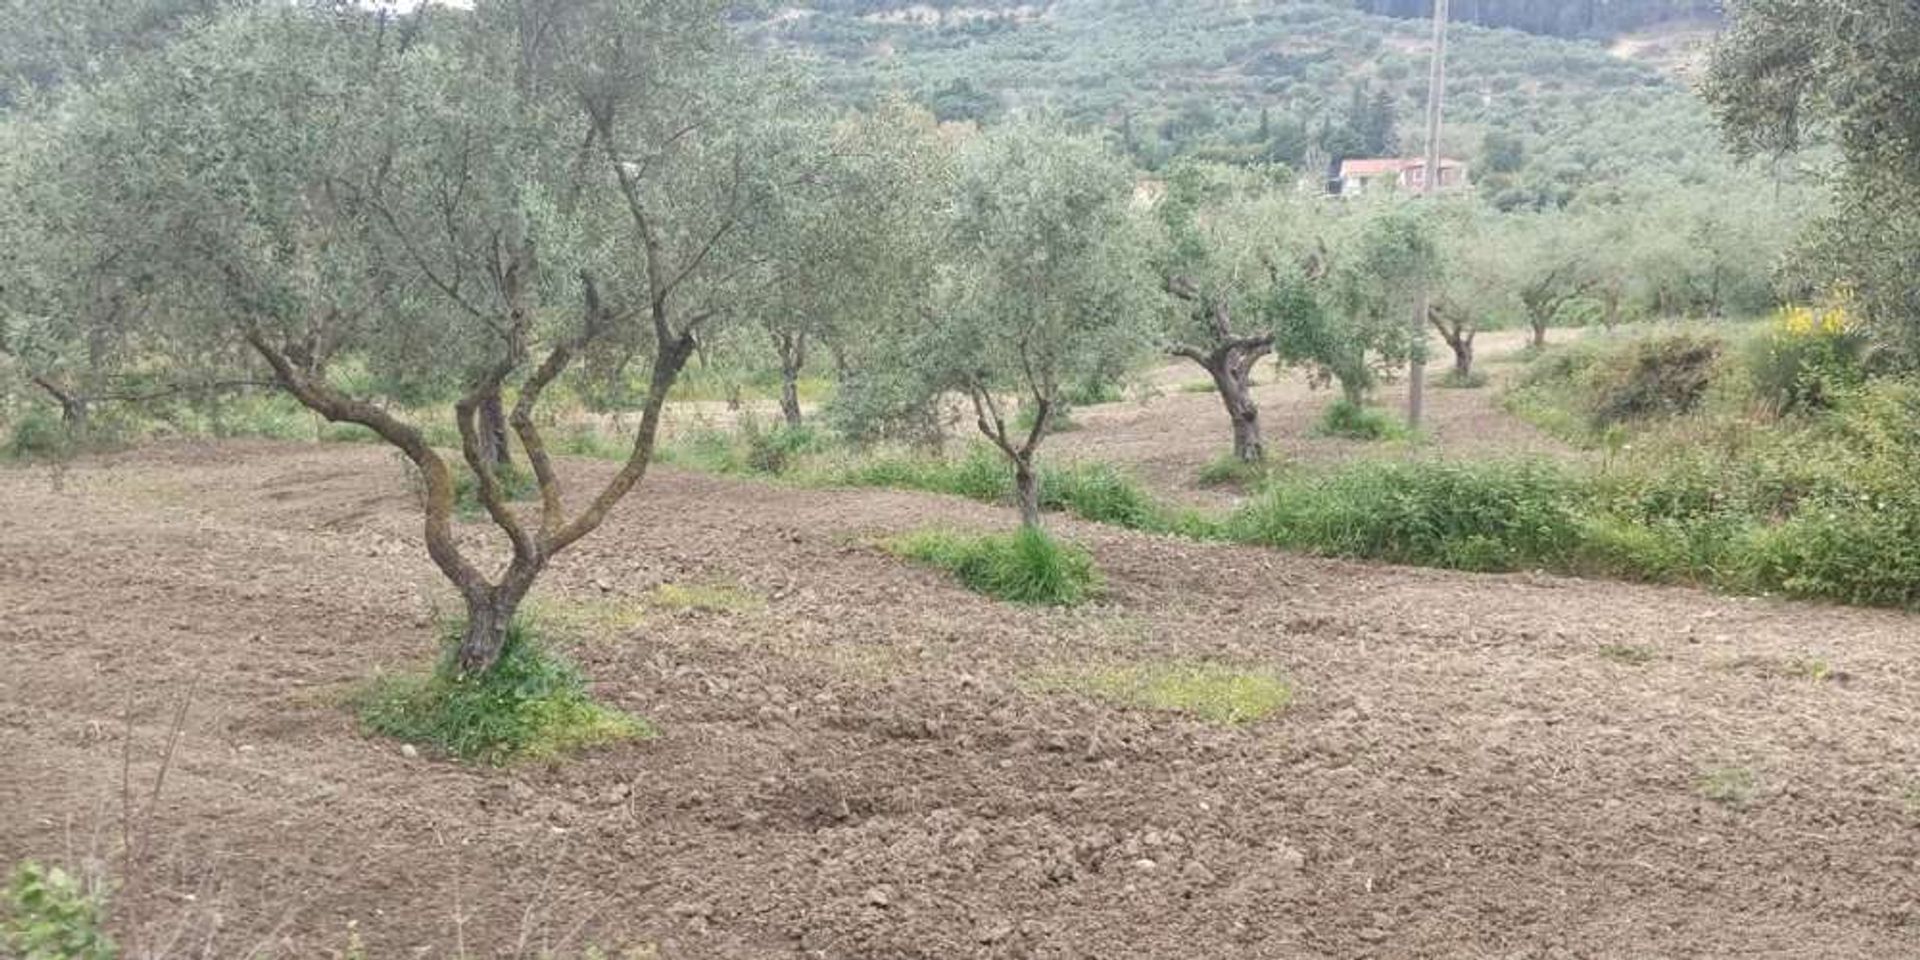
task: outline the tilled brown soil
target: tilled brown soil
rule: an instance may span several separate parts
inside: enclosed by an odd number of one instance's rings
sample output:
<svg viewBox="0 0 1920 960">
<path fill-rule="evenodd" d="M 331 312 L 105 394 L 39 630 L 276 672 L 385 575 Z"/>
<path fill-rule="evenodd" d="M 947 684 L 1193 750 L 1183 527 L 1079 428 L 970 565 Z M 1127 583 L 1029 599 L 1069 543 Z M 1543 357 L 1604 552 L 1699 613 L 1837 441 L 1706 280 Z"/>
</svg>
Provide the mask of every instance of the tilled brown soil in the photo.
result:
<svg viewBox="0 0 1920 960">
<path fill-rule="evenodd" d="M 635 947 L 673 958 L 1910 957 L 1920 944 L 1920 619 L 1547 576 L 1473 576 L 1322 561 L 1056 522 L 1094 550 L 1109 580 L 1106 600 L 1073 612 L 1010 609 L 883 555 L 870 538 L 931 523 L 1005 528 L 1005 511 L 910 493 L 795 491 L 662 470 L 554 571 L 542 601 L 551 610 L 622 610 L 573 646 L 602 699 L 656 721 L 661 739 L 611 747 L 566 764 L 484 770 L 415 756 L 358 732 L 340 699 L 373 671 L 422 665 L 432 652 L 431 604 L 443 595 L 419 546 L 410 498 L 391 455 L 365 446 L 171 445 L 83 464 L 56 491 L 44 470 L 0 470 L 0 860 L 70 857 L 117 844 L 124 723 L 131 704 L 135 788 L 153 776 L 173 704 L 191 691 L 192 707 L 154 819 L 155 861 L 138 916 L 199 925 L 173 956 L 339 956 L 353 925 L 371 957 L 534 956 L 541 945 Z M 1092 663 L 1197 657 L 1280 669 L 1297 684 L 1296 704 L 1271 720 L 1237 729 L 1034 690 L 1034 675 Z M 753 600 L 716 612 L 637 606 L 658 583 L 727 584 Z"/>
</svg>

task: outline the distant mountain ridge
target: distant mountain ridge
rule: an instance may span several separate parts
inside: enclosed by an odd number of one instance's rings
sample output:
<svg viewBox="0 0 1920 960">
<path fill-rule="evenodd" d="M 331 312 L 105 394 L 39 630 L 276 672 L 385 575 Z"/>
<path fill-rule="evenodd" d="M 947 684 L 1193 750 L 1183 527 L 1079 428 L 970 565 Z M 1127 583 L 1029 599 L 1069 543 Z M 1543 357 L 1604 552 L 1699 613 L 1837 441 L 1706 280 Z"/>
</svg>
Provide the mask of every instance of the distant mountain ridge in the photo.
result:
<svg viewBox="0 0 1920 960">
<path fill-rule="evenodd" d="M 1456 21 L 1564 38 L 1605 40 L 1670 22 L 1716 22 L 1723 17 L 1723 0 L 1454 0 L 1450 17 Z M 831 14 L 880 18 L 897 22 L 951 22 L 992 16 L 996 14 L 1029 17 L 1042 15 L 1057 4 L 1043 0 L 817 0 L 793 6 Z M 1361 12 L 1403 19 L 1431 17 L 1434 0 L 1352 0 L 1347 4 Z"/>
<path fill-rule="evenodd" d="M 1451 20 L 1558 37 L 1602 40 L 1672 22 L 1718 22 L 1723 16 L 1722 0 L 1454 0 L 1450 8 Z M 1364 12 L 1399 18 L 1430 18 L 1434 0 L 1354 0 L 1354 6 Z"/>
</svg>

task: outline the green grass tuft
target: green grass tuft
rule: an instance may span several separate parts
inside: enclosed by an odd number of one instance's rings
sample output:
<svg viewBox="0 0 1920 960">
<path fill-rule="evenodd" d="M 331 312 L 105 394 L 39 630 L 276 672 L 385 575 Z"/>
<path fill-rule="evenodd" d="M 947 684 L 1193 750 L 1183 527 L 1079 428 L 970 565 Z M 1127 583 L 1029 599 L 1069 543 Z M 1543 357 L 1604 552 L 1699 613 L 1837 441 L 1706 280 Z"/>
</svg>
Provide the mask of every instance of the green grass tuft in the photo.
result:
<svg viewBox="0 0 1920 960">
<path fill-rule="evenodd" d="M 1649 663 L 1656 659 L 1656 651 L 1651 647 L 1643 645 L 1621 644 L 1604 644 L 1599 650 L 1599 655 L 1605 659 L 1628 666 L 1641 666 Z"/>
<path fill-rule="evenodd" d="M 951 572 L 972 590 L 1009 602 L 1036 605 L 1071 606 L 1087 600 L 1097 592 L 1100 584 L 1090 554 L 1081 548 L 1055 540 L 1043 531 L 1027 528 L 1010 535 L 968 535 L 939 530 L 917 532 L 889 540 L 883 545 L 889 552 Z"/>
<path fill-rule="evenodd" d="M 1204 465 L 1197 478 L 1202 487 L 1226 487 L 1250 490 L 1260 488 L 1274 475 L 1276 468 L 1272 461 L 1250 462 L 1242 460 L 1230 453 L 1224 453 Z"/>
<path fill-rule="evenodd" d="M 1753 796 L 1757 786 L 1755 776 L 1750 770 L 1740 767 L 1722 767 L 1703 771 L 1696 781 L 1695 786 L 1700 795 L 1708 800 L 1738 809 L 1747 806 Z"/>
<path fill-rule="evenodd" d="M 1407 439 L 1410 435 L 1405 425 L 1389 413 L 1378 408 L 1358 406 L 1341 397 L 1330 404 L 1316 428 L 1322 435 L 1369 441 L 1396 440 Z"/>
<path fill-rule="evenodd" d="M 691 611 L 711 613 L 752 613 L 764 609 L 766 604 L 763 598 L 735 585 L 715 582 L 685 584 L 673 583 L 663 584 L 648 592 L 645 603 L 654 608 L 672 611 Z"/>
<path fill-rule="evenodd" d="M 462 674 L 455 668 L 452 655 L 460 633 L 450 629 L 446 652 L 437 668 L 430 675 L 381 678 L 368 685 L 354 700 L 362 722 L 370 731 L 439 750 L 460 759 L 499 764 L 525 759 L 551 758 L 618 740 L 650 737 L 655 732 L 644 721 L 598 704 L 587 693 L 583 679 L 575 666 L 545 648 L 525 623 L 513 624 L 498 663 L 481 674 Z"/>
<path fill-rule="evenodd" d="M 1170 661 L 1066 672 L 1045 676 L 1036 685 L 1040 690 L 1078 692 L 1127 707 L 1185 713 L 1210 723 L 1232 726 L 1253 723 L 1289 706 L 1293 698 L 1292 686 L 1279 674 L 1269 670 L 1249 670 L 1209 661 Z"/>
</svg>

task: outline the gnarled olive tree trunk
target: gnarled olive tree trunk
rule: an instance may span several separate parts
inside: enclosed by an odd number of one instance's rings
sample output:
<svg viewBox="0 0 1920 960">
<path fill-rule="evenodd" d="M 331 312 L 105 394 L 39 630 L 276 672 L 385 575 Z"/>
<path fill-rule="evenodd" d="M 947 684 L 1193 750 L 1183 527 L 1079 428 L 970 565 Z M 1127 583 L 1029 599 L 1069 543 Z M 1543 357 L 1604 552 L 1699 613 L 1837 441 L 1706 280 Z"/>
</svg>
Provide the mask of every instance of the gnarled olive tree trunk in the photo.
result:
<svg viewBox="0 0 1920 960">
<path fill-rule="evenodd" d="M 468 619 L 454 658 L 458 669 L 469 674 L 489 670 L 498 660 L 522 602 L 551 559 L 600 526 L 616 504 L 642 480 L 653 455 L 664 405 L 673 383 L 696 348 L 692 325 L 675 332 L 662 305 L 655 304 L 654 321 L 657 344 L 647 400 L 631 452 L 617 474 L 582 509 L 569 513 L 564 491 L 533 415 L 545 389 L 567 369 L 578 351 L 607 332 L 613 323 L 590 279 L 585 283 L 586 319 L 580 336 L 554 346 L 537 368 L 523 380 L 510 419 L 538 485 L 541 501 L 539 526 L 530 526 L 508 502 L 484 437 L 485 406 L 499 402 L 505 382 L 525 365 L 532 312 L 516 307 L 501 325 L 506 341 L 501 360 L 478 378 L 454 407 L 465 461 L 475 476 L 477 498 L 511 545 L 511 559 L 497 579 L 490 578 L 461 550 L 452 528 L 454 485 L 448 463 L 426 440 L 422 431 L 379 406 L 348 395 L 328 381 L 317 364 L 300 364 L 256 327 L 247 332 L 247 342 L 268 362 L 280 387 L 330 421 L 365 425 L 398 449 L 418 468 L 425 483 L 424 536 L 429 556 L 462 597 Z"/>
<path fill-rule="evenodd" d="M 1171 348 L 1172 355 L 1190 359 L 1208 372 L 1230 420 L 1235 457 L 1244 463 L 1263 462 L 1266 453 L 1259 420 L 1259 409 L 1251 394 L 1251 371 L 1260 359 L 1272 353 L 1275 343 L 1274 336 L 1238 336 L 1233 333 L 1230 310 L 1224 302 L 1210 302 L 1192 282 L 1177 277 L 1167 282 L 1166 289 L 1175 296 L 1193 302 L 1211 337 L 1210 347 L 1177 344 Z"/>
<path fill-rule="evenodd" d="M 30 377 L 32 382 L 51 397 L 61 408 L 63 424 L 71 435 L 78 437 L 86 432 L 90 420 L 91 404 L 87 396 L 74 389 L 66 387 L 46 376 L 35 374 Z"/>
<path fill-rule="evenodd" d="M 1449 305 L 1435 304 L 1429 311 L 1429 321 L 1450 349 L 1454 357 L 1454 377 L 1462 383 L 1472 378 L 1475 355 L 1474 344 L 1478 332 L 1468 311 Z"/>
<path fill-rule="evenodd" d="M 1242 462 L 1256 463 L 1265 460 L 1265 448 L 1261 430 L 1258 407 L 1252 396 L 1251 372 L 1254 365 L 1271 351 L 1271 338 L 1253 338 L 1223 347 L 1205 355 L 1181 354 L 1195 360 L 1209 373 L 1231 422 L 1234 457 Z"/>
</svg>

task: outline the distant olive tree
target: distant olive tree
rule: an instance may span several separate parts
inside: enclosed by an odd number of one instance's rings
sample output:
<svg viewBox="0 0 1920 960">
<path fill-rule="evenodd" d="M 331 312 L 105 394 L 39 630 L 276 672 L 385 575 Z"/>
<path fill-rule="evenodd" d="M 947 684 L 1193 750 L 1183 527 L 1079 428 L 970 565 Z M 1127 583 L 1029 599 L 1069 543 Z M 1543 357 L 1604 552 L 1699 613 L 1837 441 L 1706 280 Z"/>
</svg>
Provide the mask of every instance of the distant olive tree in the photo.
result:
<svg viewBox="0 0 1920 960">
<path fill-rule="evenodd" d="M 781 379 L 780 404 L 785 423 L 796 428 L 803 422 L 798 379 L 817 351 L 830 350 L 841 367 L 836 373 L 844 380 L 852 371 L 844 368 L 867 328 L 913 311 L 926 292 L 935 252 L 933 235 L 951 191 L 952 149 L 943 142 L 932 114 L 905 101 L 891 98 L 864 112 L 851 112 L 829 126 L 828 153 L 819 169 L 808 174 L 813 189 L 784 193 L 770 214 L 769 234 L 777 243 L 777 255 L 766 263 L 761 302 L 754 309 L 779 359 Z"/>
<path fill-rule="evenodd" d="M 1464 385 L 1474 378 L 1475 342 L 1480 330 L 1502 328 L 1523 312 L 1512 276 L 1521 253 L 1516 249 L 1509 215 L 1499 215 L 1475 204 L 1450 204 L 1437 220 L 1439 233 L 1436 239 L 1437 281 L 1429 301 L 1428 320 L 1453 355 L 1452 381 Z"/>
</svg>

